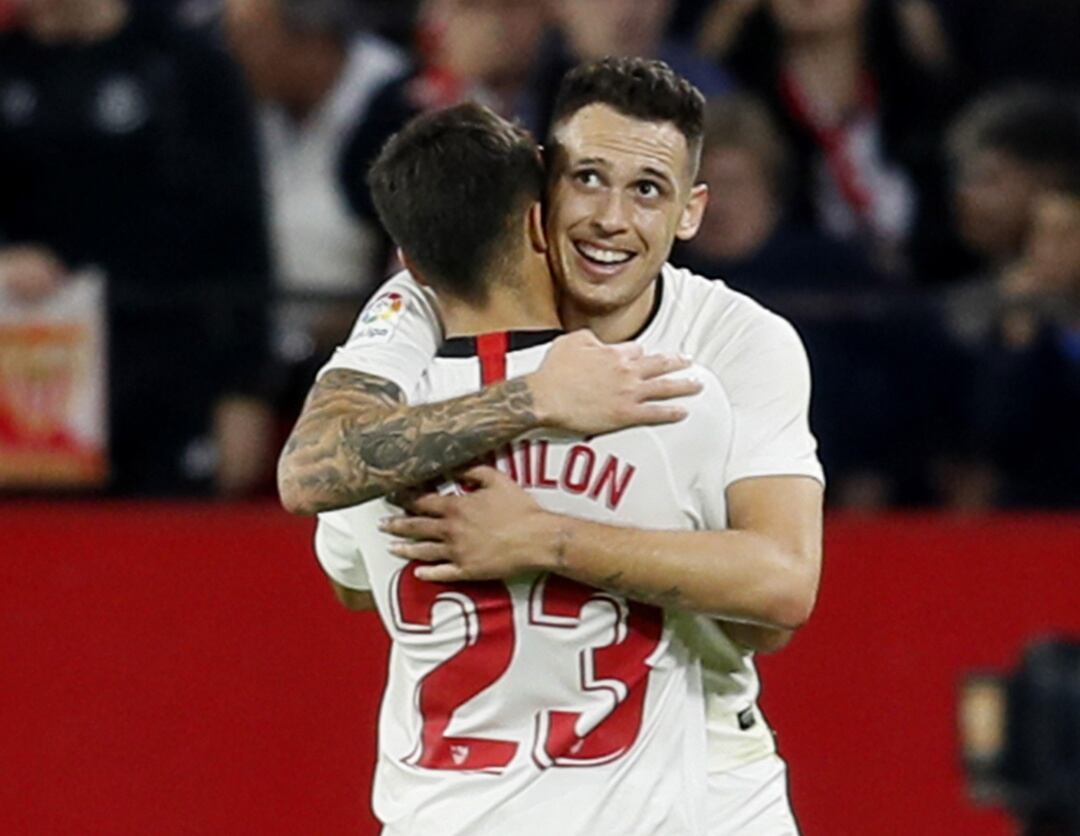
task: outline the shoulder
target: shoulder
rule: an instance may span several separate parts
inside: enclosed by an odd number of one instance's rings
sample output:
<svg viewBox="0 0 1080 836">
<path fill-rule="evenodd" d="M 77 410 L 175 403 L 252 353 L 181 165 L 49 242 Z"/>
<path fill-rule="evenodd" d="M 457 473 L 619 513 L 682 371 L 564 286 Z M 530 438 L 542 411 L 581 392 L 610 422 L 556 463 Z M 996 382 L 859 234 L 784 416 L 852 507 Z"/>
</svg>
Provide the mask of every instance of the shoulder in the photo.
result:
<svg viewBox="0 0 1080 836">
<path fill-rule="evenodd" d="M 706 366 L 696 363 L 684 370 L 673 373 L 670 377 L 694 379 L 701 384 L 701 390 L 695 394 L 672 401 L 686 410 L 687 416 L 684 420 L 671 424 L 658 425 L 650 429 L 662 446 L 684 451 L 689 461 L 712 460 L 709 454 L 725 448 L 730 441 L 733 428 L 733 409 L 727 390 L 716 373 Z"/>
<path fill-rule="evenodd" d="M 389 279 L 373 294 L 360 313 L 350 341 L 365 337 L 376 342 L 383 337 L 388 339 L 400 326 L 414 323 L 432 331 L 435 337 L 441 339 L 441 326 L 433 295 L 415 280 L 408 271 L 401 271 Z"/>
<path fill-rule="evenodd" d="M 364 308 L 369 309 L 380 303 L 385 304 L 388 300 L 392 302 L 401 299 L 405 305 L 416 304 L 426 310 L 434 308 L 434 295 L 423 286 L 406 270 L 401 270 L 388 278 L 376 291 Z"/>
<path fill-rule="evenodd" d="M 734 290 L 720 279 L 709 279 L 685 269 L 664 265 L 664 293 L 672 292 L 676 316 L 687 325 L 687 352 L 696 360 L 710 366 L 706 359 L 720 352 L 729 354 L 764 349 L 802 349 L 801 341 L 793 326 L 785 319 L 744 293 Z"/>
</svg>

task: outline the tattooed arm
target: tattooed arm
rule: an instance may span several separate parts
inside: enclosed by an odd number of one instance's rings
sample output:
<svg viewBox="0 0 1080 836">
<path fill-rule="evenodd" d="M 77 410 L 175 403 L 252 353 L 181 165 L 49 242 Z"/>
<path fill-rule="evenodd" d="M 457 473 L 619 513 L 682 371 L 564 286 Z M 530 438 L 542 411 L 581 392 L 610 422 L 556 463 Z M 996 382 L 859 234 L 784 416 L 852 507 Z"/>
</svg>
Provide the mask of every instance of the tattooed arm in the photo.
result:
<svg viewBox="0 0 1080 836">
<path fill-rule="evenodd" d="M 278 464 L 278 486 L 283 505 L 292 513 L 309 514 L 349 506 L 407 487 L 414 486 L 464 464 L 537 425 L 533 396 L 525 379 L 507 381 L 457 399 L 413 407 L 405 406 L 402 394 L 393 383 L 374 376 L 347 370 L 330 370 L 313 387 L 299 419 L 284 448 Z"/>
<path fill-rule="evenodd" d="M 341 369 L 327 372 L 314 386 L 278 462 L 278 488 L 283 506 L 292 513 L 309 514 L 345 507 L 417 484 L 469 463 L 524 432 L 543 426 L 592 436 L 634 425 L 666 423 L 685 418 L 685 408 L 662 403 L 700 390 L 696 380 L 663 377 L 689 364 L 681 358 L 645 354 L 633 343 L 607 345 L 585 330 L 557 338 L 540 368 L 528 376 L 492 385 L 477 393 L 438 403 L 408 406 L 397 386 L 379 377 Z"/>
</svg>

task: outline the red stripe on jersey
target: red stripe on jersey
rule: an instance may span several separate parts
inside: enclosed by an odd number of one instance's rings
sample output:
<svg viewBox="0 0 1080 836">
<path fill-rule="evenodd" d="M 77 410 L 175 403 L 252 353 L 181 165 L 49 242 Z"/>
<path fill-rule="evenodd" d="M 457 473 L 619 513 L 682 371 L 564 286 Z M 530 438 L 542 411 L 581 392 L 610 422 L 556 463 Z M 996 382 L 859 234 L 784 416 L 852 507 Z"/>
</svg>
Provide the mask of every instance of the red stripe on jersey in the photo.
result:
<svg viewBox="0 0 1080 836">
<path fill-rule="evenodd" d="M 508 345 L 508 335 L 505 331 L 478 335 L 476 339 L 477 354 L 479 359 L 481 368 L 482 384 L 485 385 L 506 380 L 506 356 Z"/>
</svg>

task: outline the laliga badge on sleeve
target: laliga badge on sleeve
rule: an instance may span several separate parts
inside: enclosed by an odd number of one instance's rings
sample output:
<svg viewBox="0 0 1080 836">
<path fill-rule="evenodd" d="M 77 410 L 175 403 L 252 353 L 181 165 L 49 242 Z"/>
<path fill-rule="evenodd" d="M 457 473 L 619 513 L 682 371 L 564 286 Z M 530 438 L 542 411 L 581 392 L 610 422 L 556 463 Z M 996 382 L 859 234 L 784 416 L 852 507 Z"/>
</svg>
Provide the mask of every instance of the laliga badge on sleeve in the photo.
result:
<svg viewBox="0 0 1080 836">
<path fill-rule="evenodd" d="M 401 293 L 394 291 L 387 291 L 374 298 L 362 312 L 353 335 L 351 342 L 361 344 L 375 344 L 388 342 L 394 333 L 408 305 L 408 301 Z"/>
</svg>

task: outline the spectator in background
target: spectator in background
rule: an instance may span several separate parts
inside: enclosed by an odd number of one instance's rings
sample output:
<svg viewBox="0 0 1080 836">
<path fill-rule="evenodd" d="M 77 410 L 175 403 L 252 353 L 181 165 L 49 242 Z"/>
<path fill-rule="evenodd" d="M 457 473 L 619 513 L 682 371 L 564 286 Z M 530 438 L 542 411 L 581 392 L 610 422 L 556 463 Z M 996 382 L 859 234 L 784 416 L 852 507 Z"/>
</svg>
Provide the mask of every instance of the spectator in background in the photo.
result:
<svg viewBox="0 0 1080 836">
<path fill-rule="evenodd" d="M 108 272 L 110 332 L 110 440 L 115 492 L 126 494 L 244 493 L 258 483 L 270 461 L 269 413 L 254 391 L 264 353 L 261 305 L 265 304 L 267 254 L 250 113 L 228 57 L 198 36 L 143 13 L 122 0 L 24 0 L 18 29 L 0 39 L 0 281 L 25 295 L 46 295 L 79 268 L 93 264 Z"/>
<path fill-rule="evenodd" d="M 666 36 L 675 7 L 675 0 L 594 0 L 586 3 L 579 0 L 546 0 L 551 4 L 553 28 L 543 46 L 533 81 L 533 109 L 525 121 L 539 135 L 546 135 L 556 92 L 564 74 L 576 64 L 609 56 L 635 56 L 661 59 L 696 86 L 709 98 L 731 90 L 731 84 L 728 75 L 714 63 L 698 53 L 692 44 Z"/>
<path fill-rule="evenodd" d="M 358 305 L 381 279 L 389 252 L 379 225 L 353 204 L 345 176 L 377 94 L 408 71 L 407 60 L 396 47 L 364 31 L 357 4 L 348 0 L 227 0 L 225 19 L 228 42 L 242 66 L 257 99 L 265 191 L 268 201 L 274 276 L 277 288 L 290 293 L 336 293 L 335 299 L 291 299 L 276 305 L 274 351 L 278 358 L 278 395 L 287 410 L 299 407 L 292 380 L 309 381 L 312 369 L 323 362 L 325 354 L 345 337 Z M 354 295 L 352 302 L 340 295 Z"/>
<path fill-rule="evenodd" d="M 418 59 L 411 72 L 385 86 L 373 99 L 366 120 L 349 149 L 345 163 L 345 182 L 350 185 L 350 200 L 360 215 L 374 222 L 378 219 L 365 186 L 367 170 L 388 138 L 417 113 L 470 100 L 478 101 L 507 117 L 521 115 L 527 91 L 526 83 L 546 17 L 545 3 L 532 0 L 422 0 L 415 25 Z"/>
<path fill-rule="evenodd" d="M 1080 181 L 1078 177 L 1072 185 L 1043 192 L 1033 202 L 1033 222 L 1023 257 L 1002 281 L 1000 310 L 974 366 L 968 429 L 973 441 L 971 456 L 953 486 L 952 504 L 967 507 L 1074 507 L 1080 503 L 1080 264 Z"/>
<path fill-rule="evenodd" d="M 421 6 L 418 32 L 419 48 L 425 60 L 425 82 L 436 101 L 423 103 L 425 110 L 469 99 L 479 100 L 504 116 L 519 116 L 525 108 L 529 75 L 548 16 L 546 0 L 427 0 Z"/>
<path fill-rule="evenodd" d="M 718 277 L 758 298 L 776 301 L 776 297 L 873 288 L 883 282 L 856 246 L 829 238 L 808 225 L 790 219 L 785 207 L 787 176 L 791 163 L 789 151 L 766 107 L 754 97 L 742 94 L 713 99 L 707 106 L 701 177 L 709 186 L 709 203 L 698 236 L 678 251 L 677 261 L 703 275 Z"/>
<path fill-rule="evenodd" d="M 952 129 L 949 142 L 953 165 L 953 209 L 960 239 L 976 259 L 977 268 L 964 284 L 951 294 L 952 321 L 958 337 L 966 344 L 976 344 L 984 337 L 996 314 L 1004 284 L 1022 255 L 1030 233 L 1036 199 L 1042 192 L 1069 184 L 1080 170 L 1080 112 L 1075 98 L 1045 88 L 1017 87 L 984 95 L 965 110 Z"/>
<path fill-rule="evenodd" d="M 1067 202 L 1047 197 L 1071 188 L 1080 178 L 1080 105 L 1074 97 L 1037 87 L 1016 87 L 985 95 L 964 111 L 951 132 L 950 147 L 954 163 L 954 204 L 960 238 L 978 258 L 978 270 L 945 297 L 948 327 L 965 365 L 957 397 L 962 409 L 955 438 L 937 466 L 940 495 L 947 505 L 964 508 L 1065 501 L 1066 496 L 1053 486 L 1064 478 L 1060 458 L 1069 447 L 1060 420 L 1075 424 L 1075 402 L 1069 407 L 1071 364 L 1060 321 L 1046 315 L 1051 306 L 1066 315 L 1072 306 L 1067 253 Z"/>
<path fill-rule="evenodd" d="M 756 98 L 741 93 L 711 101 L 707 107 L 701 177 L 709 186 L 709 202 L 698 236 L 679 251 L 674 260 L 702 274 L 721 278 L 790 317 L 805 340 L 814 370 L 815 392 L 812 414 L 830 476 L 830 501 L 834 506 L 874 508 L 902 498 L 918 478 L 910 472 L 913 427 L 925 427 L 925 416 L 915 408 L 918 387 L 927 388 L 925 377 L 917 383 L 908 369 L 918 364 L 921 347 L 911 347 L 911 334 L 927 335 L 927 324 L 914 317 L 882 323 L 879 318 L 864 319 L 861 292 L 879 292 L 888 285 L 854 244 L 833 239 L 788 215 L 784 202 L 790 154 L 766 107 Z"/>
<path fill-rule="evenodd" d="M 724 63 L 747 88 L 766 98 L 794 149 L 793 210 L 795 218 L 812 223 L 835 238 L 863 243 L 881 270 L 898 273 L 907 267 L 908 244 L 922 222 L 933 228 L 938 220 L 930 210 L 935 204 L 936 151 L 940 129 L 952 105 L 948 50 L 940 37 L 937 48 L 927 49 L 928 32 L 941 34 L 931 7 L 923 0 L 723 0 L 703 30 L 703 46 Z M 905 13 L 915 7 L 921 14 Z"/>
</svg>

